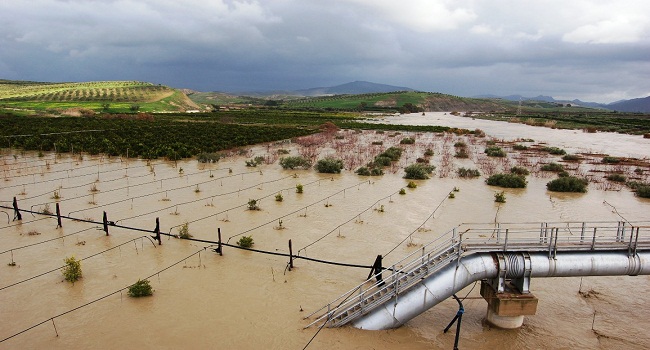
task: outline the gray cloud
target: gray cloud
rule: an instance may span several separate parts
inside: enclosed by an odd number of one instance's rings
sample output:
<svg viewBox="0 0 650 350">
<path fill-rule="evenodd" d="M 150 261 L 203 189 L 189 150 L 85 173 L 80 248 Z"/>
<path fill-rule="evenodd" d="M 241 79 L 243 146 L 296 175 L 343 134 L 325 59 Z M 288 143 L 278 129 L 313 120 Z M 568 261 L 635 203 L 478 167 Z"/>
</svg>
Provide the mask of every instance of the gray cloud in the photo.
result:
<svg viewBox="0 0 650 350">
<path fill-rule="evenodd" d="M 605 102 L 650 95 L 650 60 L 650 1 L 629 0 L 624 4 L 593 0 L 526 2 L 507 0 L 480 2 L 468 0 L 412 0 L 405 4 L 389 0 L 340 0 L 336 1 L 294 0 L 265 1 L 199 0 L 17 0 L 0 3 L 0 78 L 57 81 L 134 79 L 204 90 L 240 90 L 295 89 L 338 84 L 354 80 L 366 80 L 467 96 L 481 93 L 543 95 Z"/>
</svg>

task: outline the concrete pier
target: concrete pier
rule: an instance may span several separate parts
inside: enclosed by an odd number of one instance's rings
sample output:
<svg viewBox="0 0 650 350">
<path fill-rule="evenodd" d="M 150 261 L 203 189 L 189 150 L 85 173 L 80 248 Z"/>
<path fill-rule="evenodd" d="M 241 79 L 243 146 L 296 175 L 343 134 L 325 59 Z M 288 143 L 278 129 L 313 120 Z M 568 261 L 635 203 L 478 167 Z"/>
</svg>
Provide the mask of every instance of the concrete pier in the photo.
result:
<svg viewBox="0 0 650 350">
<path fill-rule="evenodd" d="M 487 315 L 487 321 L 494 326 L 505 329 L 513 329 L 521 327 L 523 323 L 524 316 L 529 315 L 534 315 L 536 312 L 538 300 L 533 294 L 529 293 L 524 294 L 518 291 L 514 286 L 507 284 L 504 293 L 497 293 L 491 285 L 485 281 L 481 281 L 481 295 L 488 302 Z"/>
</svg>

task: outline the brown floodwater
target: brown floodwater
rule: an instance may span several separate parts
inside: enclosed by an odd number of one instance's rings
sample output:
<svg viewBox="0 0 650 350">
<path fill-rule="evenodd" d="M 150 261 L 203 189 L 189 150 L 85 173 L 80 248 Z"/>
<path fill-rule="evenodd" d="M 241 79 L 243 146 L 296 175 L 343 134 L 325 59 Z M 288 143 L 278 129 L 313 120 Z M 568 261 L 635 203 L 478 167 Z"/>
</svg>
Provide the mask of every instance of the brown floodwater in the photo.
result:
<svg viewBox="0 0 650 350">
<path fill-rule="evenodd" d="M 44 154 L 2 149 L 0 192 L 0 204 L 8 207 L 15 196 L 21 209 L 52 210 L 58 200 L 63 215 L 101 222 L 103 212 L 117 224 L 152 230 L 158 216 L 162 231 L 175 234 L 185 221 L 194 238 L 216 241 L 219 228 L 225 241 L 233 244 L 243 235 L 252 236 L 257 249 L 288 254 L 288 242 L 291 238 L 294 251 L 316 259 L 371 266 L 377 254 L 384 254 L 385 267 L 461 223 L 649 220 L 650 200 L 636 197 L 626 186 L 606 191 L 602 181 L 592 183 L 585 194 L 563 194 L 548 192 L 545 185 L 552 177 L 539 171 L 529 175 L 526 189 L 504 189 L 507 202 L 500 205 L 494 202 L 495 189 L 480 179 L 459 179 L 452 171 L 460 166 L 480 168 L 482 172 L 518 164 L 519 159 L 492 164 L 480 156 L 484 141 L 459 136 L 403 133 L 399 135 L 341 132 L 343 136 L 316 147 L 282 143 L 255 147 L 240 155 L 231 155 L 214 164 L 200 164 L 193 160 L 174 162 L 83 156 Z M 223 257 L 210 250 L 209 244 L 164 237 L 161 246 L 154 245 L 142 232 L 112 227 L 107 237 L 99 225 L 67 220 L 57 229 L 55 219 L 24 213 L 22 223 L 12 222 L 13 212 L 4 208 L 0 214 L 0 341 L 0 349 L 175 348 L 256 349 L 303 349 L 319 329 L 304 327 L 312 321 L 302 318 L 365 280 L 369 270 L 296 260 L 294 270 L 286 271 L 288 258 L 225 247 Z M 459 347 L 476 349 L 563 348 L 649 348 L 650 338 L 646 316 L 650 311 L 649 276 L 601 277 L 532 279 L 531 290 L 539 299 L 538 314 L 526 317 L 522 328 L 515 330 L 498 330 L 484 323 L 487 304 L 472 285 L 458 294 L 467 296 Z M 320 330 L 308 349 L 452 349 L 455 334 L 441 332 L 458 311 L 456 302 L 448 299 L 396 330 L 366 331 L 348 327 Z M 282 170 L 277 161 L 277 150 L 284 148 L 295 154 L 342 154 L 352 169 L 408 135 L 416 137 L 416 145 L 407 148 L 402 160 L 382 177 L 361 177 L 347 169 L 336 175 L 317 174 L 314 170 Z M 432 163 L 439 167 L 432 179 L 416 181 L 419 187 L 397 194 L 407 184 L 400 169 L 420 155 L 424 148 L 434 148 Z M 508 124 L 499 126 L 501 140 L 528 137 L 557 146 L 581 148 L 604 153 L 594 144 L 570 145 L 552 129 L 534 128 L 534 137 L 518 129 L 508 134 Z M 627 135 L 606 134 L 609 144 L 628 147 L 621 150 L 605 147 L 611 155 L 646 157 L 647 140 L 637 137 L 634 144 L 626 144 Z M 83 279 L 73 284 L 64 281 L 59 270 L 65 257 L 82 258 Z M 120 290 L 142 278 L 150 277 L 155 296 L 135 299 Z M 457 139 L 466 141 L 474 155 L 463 160 L 448 157 Z M 247 168 L 244 160 L 264 155 L 269 163 Z M 246 210 L 249 199 L 259 199 L 260 211 Z M 464 117 L 464 127 L 487 129 Z M 446 197 L 455 186 L 460 190 L 452 200 Z M 382 146 L 369 146 L 367 142 L 382 138 Z M 296 193 L 295 184 L 304 184 L 304 193 Z M 539 155 L 525 161 L 547 161 Z M 577 291 L 594 291 L 586 298 Z M 646 168 L 639 178 L 648 181 Z M 410 234 L 411 238 L 390 252 Z M 284 201 L 274 200 L 279 192 Z"/>
</svg>

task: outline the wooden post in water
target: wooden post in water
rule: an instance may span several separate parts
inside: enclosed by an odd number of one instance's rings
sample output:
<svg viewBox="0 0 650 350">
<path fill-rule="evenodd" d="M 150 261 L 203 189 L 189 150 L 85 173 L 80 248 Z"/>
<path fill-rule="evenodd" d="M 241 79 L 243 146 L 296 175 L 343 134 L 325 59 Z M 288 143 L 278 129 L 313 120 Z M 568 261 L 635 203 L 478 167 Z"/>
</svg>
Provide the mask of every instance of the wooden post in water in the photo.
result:
<svg viewBox="0 0 650 350">
<path fill-rule="evenodd" d="M 222 242 L 221 231 L 219 227 L 218 230 L 218 245 L 216 251 L 221 256 L 223 256 L 222 249 Z"/>
<path fill-rule="evenodd" d="M 18 220 L 22 220 L 22 216 L 18 208 L 17 200 L 15 196 L 13 199 L 14 218 L 13 221 Z"/>
<path fill-rule="evenodd" d="M 156 221 L 156 226 L 154 230 L 155 236 L 152 237 L 157 240 L 160 246 L 162 244 L 161 241 L 160 230 L 159 219 L 157 216 Z"/>
<path fill-rule="evenodd" d="M 290 270 L 294 267 L 293 262 L 292 244 L 292 240 L 290 238 L 288 243 L 289 247 L 290 258 L 289 263 L 289 270 L 292 271 Z"/>
<path fill-rule="evenodd" d="M 377 275 L 376 278 L 378 283 L 379 281 L 383 286 L 383 281 L 382 274 L 383 266 L 382 259 L 383 261 L 382 255 L 377 255 L 376 259 L 367 278 L 368 279 L 370 279 L 373 275 Z"/>
<path fill-rule="evenodd" d="M 103 215 L 103 229 L 106 234 L 107 237 L 109 234 L 108 225 L 107 214 L 104 210 Z"/>
<path fill-rule="evenodd" d="M 61 228 L 62 226 L 61 216 L 59 203 L 57 201 L 56 206 L 57 223 L 57 227 L 55 228 Z"/>
</svg>

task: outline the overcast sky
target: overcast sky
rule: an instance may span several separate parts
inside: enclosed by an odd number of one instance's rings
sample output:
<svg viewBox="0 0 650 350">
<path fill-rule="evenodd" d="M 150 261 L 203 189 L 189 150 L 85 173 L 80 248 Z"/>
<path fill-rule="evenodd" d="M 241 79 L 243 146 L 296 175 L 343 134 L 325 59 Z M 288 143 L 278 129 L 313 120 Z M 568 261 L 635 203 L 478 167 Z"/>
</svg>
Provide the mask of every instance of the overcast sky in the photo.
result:
<svg viewBox="0 0 650 350">
<path fill-rule="evenodd" d="M 329 86 L 360 80 L 409 87 L 419 90 L 466 96 L 485 94 L 535 96 L 541 94 L 561 98 L 606 102 L 650 96 L 650 0 L 483 0 L 271 0 L 249 1 L 213 0 L 0 0 L 0 79 L 50 81 L 139 80 L 204 91 L 237 91 L 295 89 Z"/>
</svg>

